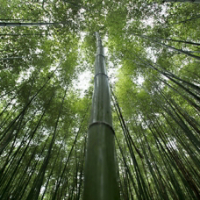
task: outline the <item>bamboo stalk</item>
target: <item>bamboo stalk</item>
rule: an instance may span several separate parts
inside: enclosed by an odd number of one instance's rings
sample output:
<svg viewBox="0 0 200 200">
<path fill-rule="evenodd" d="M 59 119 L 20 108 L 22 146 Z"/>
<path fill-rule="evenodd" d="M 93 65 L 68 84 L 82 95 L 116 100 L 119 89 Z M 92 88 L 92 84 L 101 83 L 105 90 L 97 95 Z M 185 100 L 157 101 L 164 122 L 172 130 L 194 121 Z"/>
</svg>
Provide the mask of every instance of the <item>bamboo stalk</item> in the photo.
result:
<svg viewBox="0 0 200 200">
<path fill-rule="evenodd" d="M 110 92 L 108 80 L 105 67 L 105 58 L 103 49 L 100 37 L 98 33 L 96 33 L 97 47 L 97 52 L 95 64 L 95 85 L 94 90 L 90 124 L 88 130 L 88 138 L 85 169 L 85 181 L 83 199 L 86 200 L 119 200 L 119 191 L 117 177 L 117 171 L 115 155 L 114 132 L 112 125 L 112 118 L 110 102 Z"/>
</svg>

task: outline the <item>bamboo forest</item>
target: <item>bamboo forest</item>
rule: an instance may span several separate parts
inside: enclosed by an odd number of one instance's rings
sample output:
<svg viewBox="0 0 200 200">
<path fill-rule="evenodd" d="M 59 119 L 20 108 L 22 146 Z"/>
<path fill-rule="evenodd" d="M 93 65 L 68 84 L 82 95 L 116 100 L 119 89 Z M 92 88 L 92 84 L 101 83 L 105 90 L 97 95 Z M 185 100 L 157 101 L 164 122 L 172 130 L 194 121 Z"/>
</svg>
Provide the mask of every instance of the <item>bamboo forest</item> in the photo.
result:
<svg viewBox="0 0 200 200">
<path fill-rule="evenodd" d="M 200 0 L 70 0 L 0 0 L 0 200 L 195 200 L 200 199 L 200 62 Z"/>
</svg>

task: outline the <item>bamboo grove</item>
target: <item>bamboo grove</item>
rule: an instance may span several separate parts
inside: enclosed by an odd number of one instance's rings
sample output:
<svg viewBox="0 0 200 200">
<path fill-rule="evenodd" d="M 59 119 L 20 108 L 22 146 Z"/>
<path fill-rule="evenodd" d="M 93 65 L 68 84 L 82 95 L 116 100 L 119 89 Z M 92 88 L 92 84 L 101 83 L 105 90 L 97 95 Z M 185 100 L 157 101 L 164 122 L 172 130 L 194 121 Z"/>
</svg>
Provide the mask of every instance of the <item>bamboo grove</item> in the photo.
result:
<svg viewBox="0 0 200 200">
<path fill-rule="evenodd" d="M 199 1 L 172 1 L 150 0 L 118 1 L 82 0 L 74 1 L 62 0 L 24 1 L 18 0 L 0 1 L 1 8 L 0 13 L 0 132 L 0 200 L 59 200 L 63 199 L 72 200 L 83 199 L 84 177 L 86 149 L 88 141 L 88 129 L 94 78 L 80 78 L 85 71 L 94 75 L 94 65 L 96 48 L 94 32 L 98 31 L 101 36 L 103 44 L 107 49 L 106 63 L 111 84 L 111 107 L 113 115 L 113 127 L 115 132 L 116 162 L 120 199 L 125 200 L 158 200 L 162 199 L 167 200 L 200 199 L 200 136 L 200 37 L 200 6 Z M 89 86 L 83 92 L 79 85 L 84 86 L 87 81 Z"/>
</svg>

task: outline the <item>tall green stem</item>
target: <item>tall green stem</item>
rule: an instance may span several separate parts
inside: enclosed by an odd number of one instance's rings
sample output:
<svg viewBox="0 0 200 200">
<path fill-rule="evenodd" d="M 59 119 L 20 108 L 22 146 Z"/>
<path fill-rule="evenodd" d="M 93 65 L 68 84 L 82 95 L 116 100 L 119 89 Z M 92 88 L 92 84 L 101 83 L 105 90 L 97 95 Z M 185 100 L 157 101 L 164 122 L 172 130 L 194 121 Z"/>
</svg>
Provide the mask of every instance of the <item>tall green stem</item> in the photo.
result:
<svg viewBox="0 0 200 200">
<path fill-rule="evenodd" d="M 94 82 L 95 80 L 93 99 L 90 124 L 88 130 L 88 139 L 86 155 L 85 174 L 84 196 L 83 199 L 86 200 L 119 200 L 119 191 L 117 179 L 117 170 L 115 156 L 114 131 L 112 127 L 112 116 L 110 102 L 110 92 L 107 74 L 106 73 L 104 52 L 99 34 L 95 32 L 97 43 L 97 52 L 95 64 L 95 73 Z"/>
</svg>

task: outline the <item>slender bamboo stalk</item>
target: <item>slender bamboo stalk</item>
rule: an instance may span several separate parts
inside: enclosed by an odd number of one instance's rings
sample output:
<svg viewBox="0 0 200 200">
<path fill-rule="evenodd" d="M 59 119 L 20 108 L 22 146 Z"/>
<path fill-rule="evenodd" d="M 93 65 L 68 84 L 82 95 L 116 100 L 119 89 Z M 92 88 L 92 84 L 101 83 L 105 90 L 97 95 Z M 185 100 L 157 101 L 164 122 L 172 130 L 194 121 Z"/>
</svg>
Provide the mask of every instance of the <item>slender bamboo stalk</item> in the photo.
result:
<svg viewBox="0 0 200 200">
<path fill-rule="evenodd" d="M 58 25 L 62 24 L 63 25 L 67 24 L 71 25 L 71 22 L 69 21 L 65 22 L 60 22 L 50 23 L 46 22 L 32 23 L 21 23 L 17 22 L 19 23 L 7 22 L 0 22 L 0 27 L 3 26 L 1 27 L 6 27 L 6 26 L 10 27 L 21 26 L 37 26 L 52 25 Z"/>
<path fill-rule="evenodd" d="M 163 0 L 163 4 L 165 2 L 187 2 L 196 3 L 200 3 L 200 0 Z"/>
<path fill-rule="evenodd" d="M 139 37 L 144 38 L 153 42 L 154 43 L 156 43 L 165 47 L 173 50 L 186 55 L 194 58 L 198 60 L 200 60 L 200 57 L 189 53 L 188 52 L 181 49 L 178 49 L 169 45 L 167 45 L 154 39 L 147 37 L 143 35 L 139 35 Z"/>
<path fill-rule="evenodd" d="M 21 58 L 22 60 L 22 57 L 9 57 L 5 58 L 0 58 L 0 60 L 6 60 L 19 59 Z"/>
<path fill-rule="evenodd" d="M 97 42 L 97 52 L 95 64 L 95 87 L 94 91 L 90 124 L 88 130 L 88 138 L 85 169 L 85 181 L 83 199 L 86 200 L 119 200 L 119 191 L 117 177 L 117 171 L 115 155 L 114 132 L 112 125 L 112 117 L 110 105 L 110 93 L 108 79 L 106 72 L 105 65 L 105 58 L 103 49 L 100 37 L 98 33 L 95 33 Z"/>
<path fill-rule="evenodd" d="M 40 34 L 35 34 L 29 33 L 31 34 L 28 33 L 26 34 L 0 34 L 0 36 L 4 37 L 9 36 L 19 37 L 22 36 L 46 36 L 46 34 L 38 33 Z M 2 38 L 1 37 L 1 39 L 2 39 Z M 199 43 L 199 45 L 200 45 L 200 44 Z"/>
</svg>

